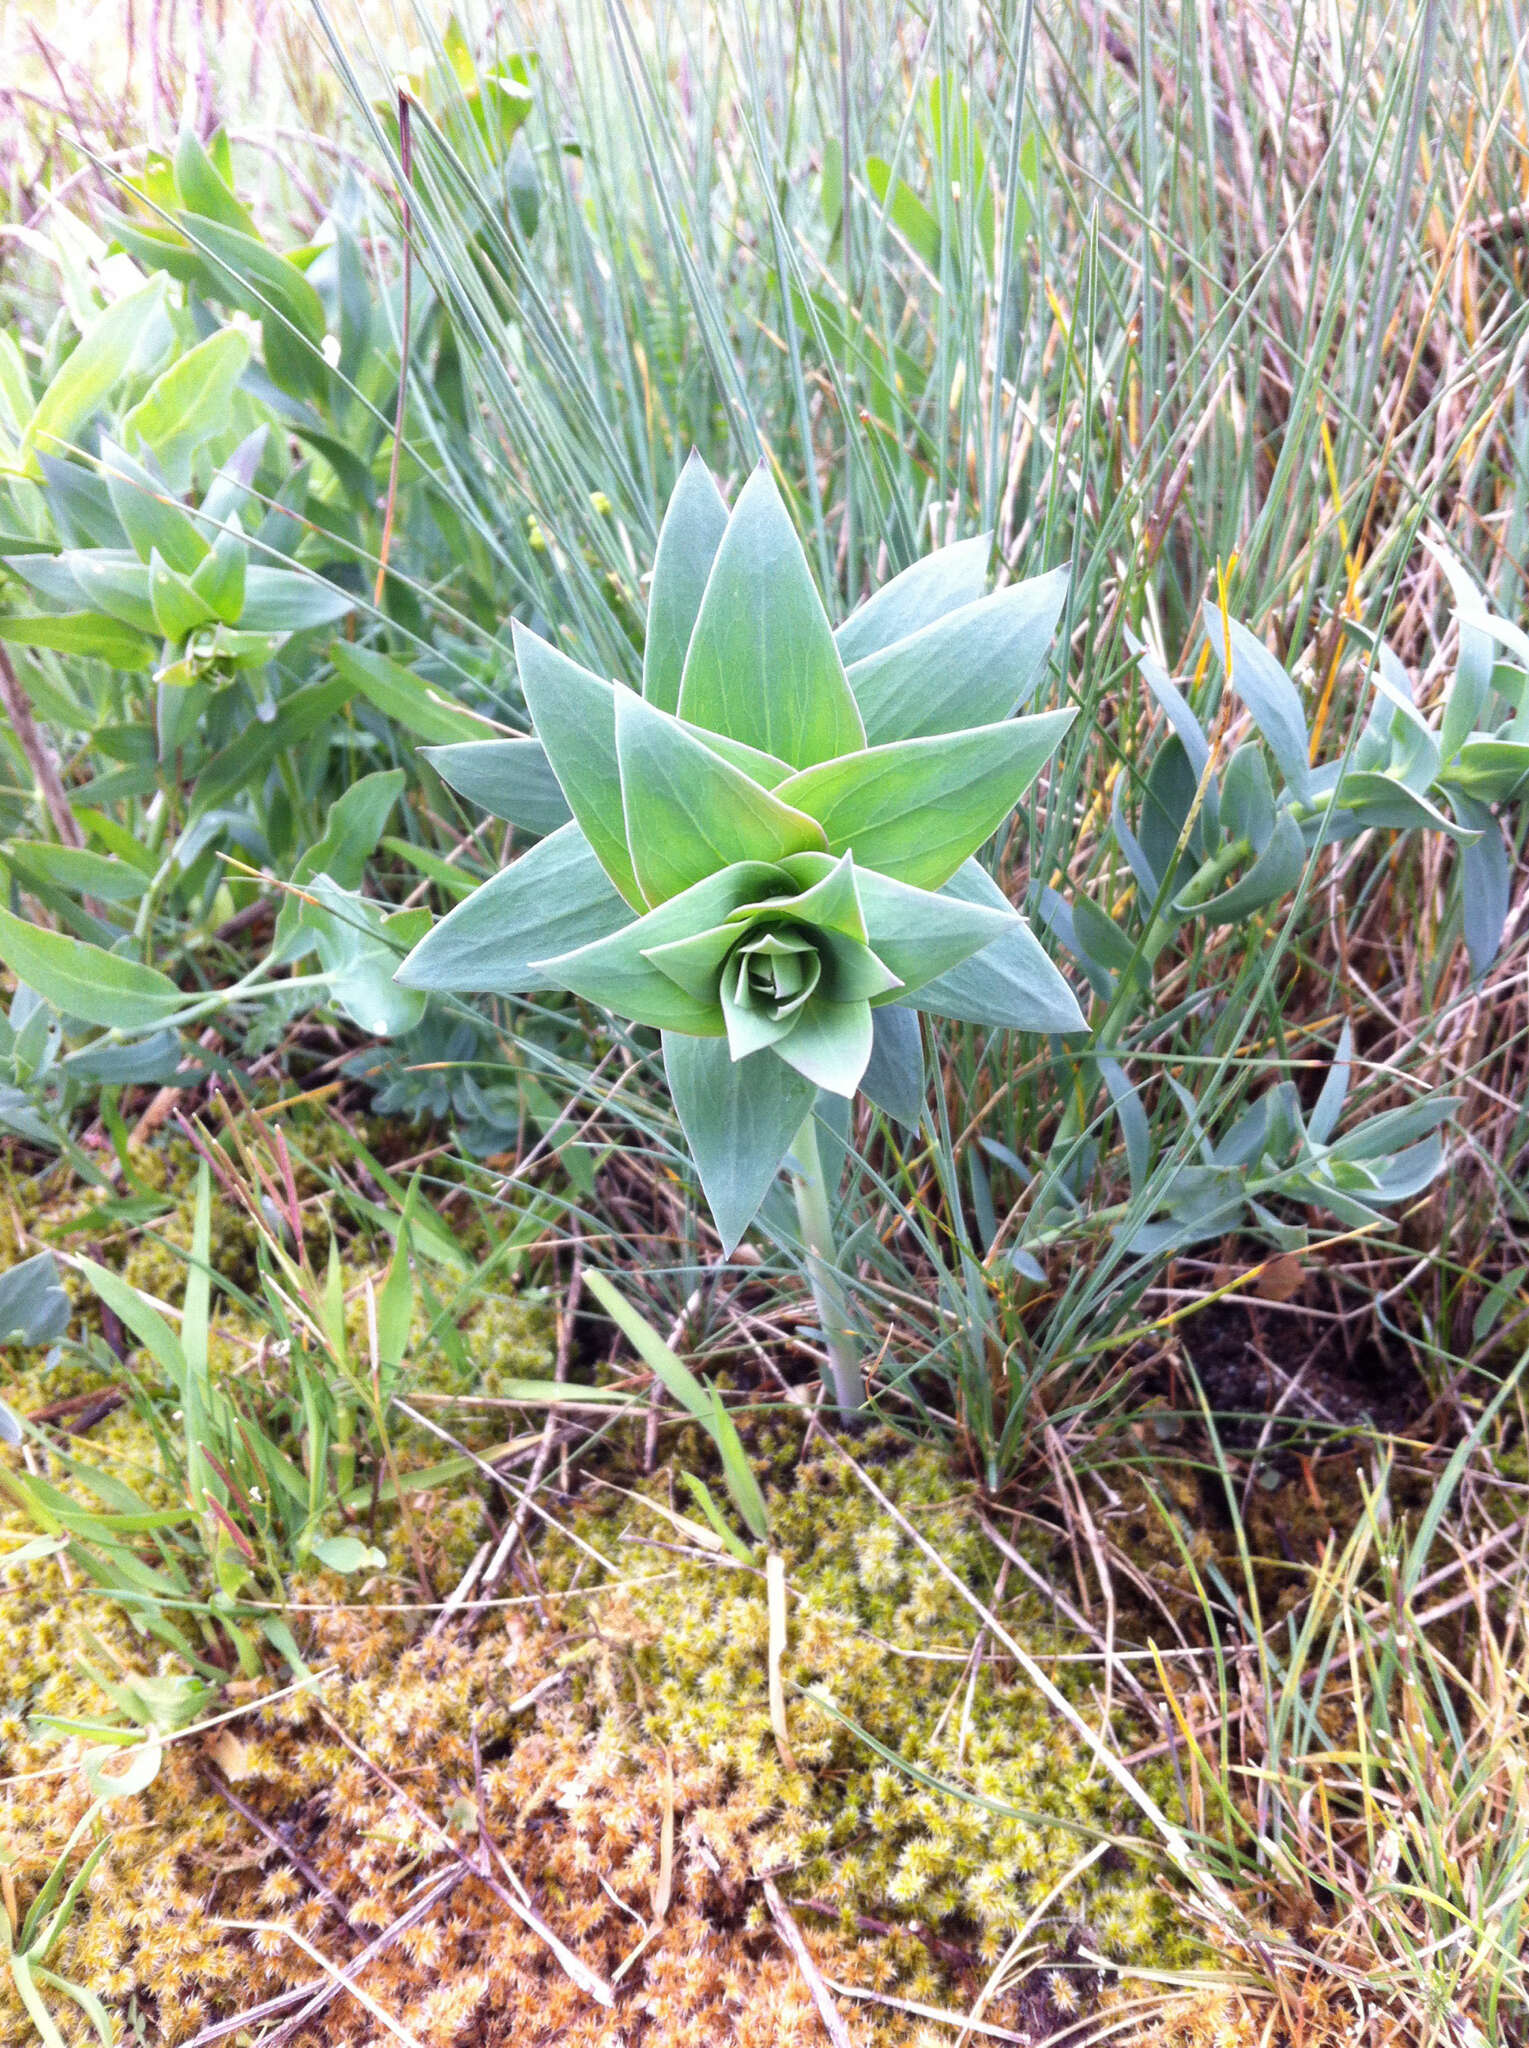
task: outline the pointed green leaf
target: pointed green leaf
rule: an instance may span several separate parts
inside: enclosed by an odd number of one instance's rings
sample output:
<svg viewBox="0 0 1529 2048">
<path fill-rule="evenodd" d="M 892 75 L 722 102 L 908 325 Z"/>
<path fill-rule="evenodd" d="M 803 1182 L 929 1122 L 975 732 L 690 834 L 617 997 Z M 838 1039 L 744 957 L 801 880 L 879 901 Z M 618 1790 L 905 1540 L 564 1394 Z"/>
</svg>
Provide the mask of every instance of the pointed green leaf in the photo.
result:
<svg viewBox="0 0 1529 2048">
<path fill-rule="evenodd" d="M 850 667 L 919 632 L 948 613 L 976 602 L 985 592 L 992 549 L 992 534 L 985 534 L 934 550 L 880 587 L 840 625 L 835 636 L 842 660 Z"/>
<path fill-rule="evenodd" d="M 873 1045 L 873 1016 L 868 1002 L 838 1002 L 816 995 L 802 1008 L 789 1032 L 773 1046 L 775 1055 L 819 1088 L 847 1098 L 854 1095 L 870 1059 Z"/>
<path fill-rule="evenodd" d="M 814 1085 L 768 1051 L 734 1064 L 725 1041 L 666 1033 L 663 1042 L 665 1069 L 676 1110 L 722 1240 L 724 1256 L 732 1255 L 770 1188 L 797 1131 L 817 1096 Z"/>
<path fill-rule="evenodd" d="M 1178 898 L 1174 906 L 1182 915 L 1204 917 L 1216 925 L 1235 922 L 1291 893 L 1298 885 L 1307 859 L 1302 833 L 1288 811 L 1281 808 L 1268 842 L 1239 881 L 1213 898 L 1197 903 Z"/>
<path fill-rule="evenodd" d="M 103 1027 L 119 1027 L 130 1030 L 155 1025 L 182 1008 L 189 1000 L 168 977 L 146 964 L 105 951 L 102 947 L 30 924 L 8 911 L 0 908 L 0 960 L 64 1016 Z"/>
<path fill-rule="evenodd" d="M 408 668 L 374 650 L 337 639 L 331 650 L 331 659 L 338 673 L 389 719 L 420 739 L 437 743 L 441 752 L 470 752 L 475 745 L 495 746 L 485 722 L 455 707 Z M 558 823 L 569 815 L 564 805 Z M 438 768 L 448 782 L 452 779 Z"/>
<path fill-rule="evenodd" d="M 772 905 L 775 912 L 843 935 L 864 944 L 868 935 L 859 898 L 853 856 L 847 853 L 837 859 L 825 854 L 807 853 L 789 857 L 782 865 L 801 885 L 796 895 L 784 897 Z"/>
<path fill-rule="evenodd" d="M 190 480 L 192 459 L 200 446 L 228 428 L 234 390 L 249 364 L 250 344 L 245 335 L 235 328 L 223 328 L 188 350 L 165 369 L 124 419 L 123 428 L 131 444 L 151 451 L 173 488 L 185 489 Z"/>
<path fill-rule="evenodd" d="M 616 686 L 589 672 L 516 622 L 512 631 L 521 687 L 539 737 L 572 813 L 616 887 L 639 911 L 645 902 L 628 848 L 616 738 Z"/>
<path fill-rule="evenodd" d="M 155 644 L 112 617 L 93 612 L 73 612 L 57 614 L 0 615 L 0 640 L 21 646 L 46 649 L 105 660 L 120 669 L 131 670 L 148 666 L 158 654 Z"/>
<path fill-rule="evenodd" d="M 22 436 L 18 463 L 30 475 L 38 474 L 36 455 L 67 453 L 83 426 L 96 413 L 120 378 L 133 368 L 150 366 L 170 343 L 171 331 L 164 307 L 167 279 L 156 274 L 100 315 L 85 332 L 44 391 Z"/>
<path fill-rule="evenodd" d="M 178 643 L 202 625 L 212 622 L 214 616 L 211 606 L 198 595 L 187 578 L 177 574 L 155 550 L 149 558 L 150 598 L 157 627 L 166 640 Z"/>
<path fill-rule="evenodd" d="M 129 550 L 71 550 L 55 559 L 60 566 L 66 567 L 89 604 L 138 631 L 151 634 L 158 632 L 150 589 L 150 569 Z M 36 571 L 40 562 L 27 578 L 41 587 Z"/>
<path fill-rule="evenodd" d="M 708 578 L 728 521 L 727 507 L 710 472 L 696 451 L 691 451 L 668 503 L 658 542 L 649 597 L 642 694 L 662 710 L 677 713 L 685 658 Z"/>
<path fill-rule="evenodd" d="M 540 838 L 555 831 L 572 817 L 566 799 L 539 739 L 529 738 L 486 740 L 424 748 L 422 753 L 449 786 L 484 811 Z"/>
<path fill-rule="evenodd" d="M 853 665 L 847 673 L 872 746 L 921 735 L 951 733 L 1004 719 L 1033 695 L 1040 682 L 1068 588 L 1066 568 L 1009 587 L 948 614 L 908 638 Z"/>
<path fill-rule="evenodd" d="M 220 621 L 229 626 L 239 625 L 245 603 L 248 555 L 237 514 L 230 514 L 229 524 L 217 534 L 214 545 L 190 576 L 191 587 L 210 607 Z"/>
<path fill-rule="evenodd" d="M 864 731 L 824 610 L 792 524 L 768 471 L 761 466 L 749 479 L 735 504 L 708 580 L 685 663 L 678 710 L 684 719 L 804 767 L 864 745 Z"/>
<path fill-rule="evenodd" d="M 1229 639 L 1231 666 L 1228 681 L 1247 705 L 1257 727 L 1272 751 L 1289 787 L 1304 801 L 1310 794 L 1309 738 L 1299 691 L 1278 660 L 1248 628 L 1234 619 L 1224 622 L 1216 605 L 1207 599 L 1203 612 L 1206 631 L 1217 660 L 1226 665 Z"/>
<path fill-rule="evenodd" d="M 830 853 L 853 852 L 858 870 L 871 869 L 924 889 L 938 888 L 1007 818 L 1069 728 L 1075 714 L 1071 710 L 1009 720 L 963 732 L 915 739 L 854 753 L 803 771 L 779 786 L 779 799 L 809 813 L 822 824 Z"/>
<path fill-rule="evenodd" d="M 336 623 L 357 607 L 357 598 L 321 577 L 257 563 L 247 570 L 245 605 L 239 622 L 243 630 L 260 633 L 292 633 Z"/>
<path fill-rule="evenodd" d="M 647 957 L 650 952 L 723 925 L 730 911 L 767 891 L 778 872 L 760 863 L 743 862 L 712 875 L 610 935 L 555 957 L 537 957 L 536 966 L 550 984 L 564 987 L 620 1015 L 657 1028 L 715 1036 L 724 1025 L 714 986 L 700 997 Z"/>
<path fill-rule="evenodd" d="M 156 550 L 175 571 L 190 575 L 207 554 L 207 544 L 193 521 L 171 494 L 168 485 L 103 435 L 99 459 L 112 507 L 133 549 L 145 563 Z"/>
<path fill-rule="evenodd" d="M 936 978 L 1005 934 L 1017 920 L 1017 913 L 1005 902 L 955 902 L 950 895 L 915 888 L 878 873 L 862 870 L 856 874 L 869 948 L 902 985 L 897 1000 L 907 1001 L 907 993 Z"/>
<path fill-rule="evenodd" d="M 433 928 L 402 964 L 396 978 L 404 987 L 468 993 L 519 994 L 555 985 L 531 963 L 556 952 L 565 952 L 612 933 L 632 921 L 631 909 L 616 891 L 577 825 L 570 822 L 544 839 L 484 885 Z"/>
<path fill-rule="evenodd" d="M 920 1026 L 915 1011 L 900 1004 L 889 1004 L 874 1009 L 872 1055 L 860 1082 L 861 1091 L 882 1111 L 908 1127 L 917 1128 L 923 1113 L 926 1082 Z"/>
<path fill-rule="evenodd" d="M 1010 1028 L 1036 1032 L 1073 1032 L 1088 1028 L 1072 991 L 1023 920 L 1016 915 L 1002 935 L 960 965 L 925 985 L 909 998 L 915 1009 L 993 1028 Z M 1013 910 L 1000 890 L 976 859 L 965 862 L 941 893 L 952 901 Z"/>
<path fill-rule="evenodd" d="M 714 752 L 680 722 L 624 690 L 616 698 L 616 740 L 629 846 L 638 883 L 650 904 L 664 901 L 721 869 L 743 861 L 772 862 L 787 854 L 824 849 L 824 834 L 811 818 L 782 802 Z"/>
<path fill-rule="evenodd" d="M 198 138 L 190 121 L 185 121 L 179 130 L 173 164 L 176 189 L 182 207 L 195 214 L 200 214 L 251 237 L 257 233 L 253 219 L 238 200 Z"/>
</svg>

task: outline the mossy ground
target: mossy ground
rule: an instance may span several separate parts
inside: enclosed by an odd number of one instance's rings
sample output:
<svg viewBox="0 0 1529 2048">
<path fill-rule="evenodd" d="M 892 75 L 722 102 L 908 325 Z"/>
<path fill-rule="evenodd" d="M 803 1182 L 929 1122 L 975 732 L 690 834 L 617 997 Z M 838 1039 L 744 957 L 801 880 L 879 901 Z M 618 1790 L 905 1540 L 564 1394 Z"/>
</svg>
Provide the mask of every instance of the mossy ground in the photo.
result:
<svg viewBox="0 0 1529 2048">
<path fill-rule="evenodd" d="M 966 2010 L 1022 1930 L 1026 1984 L 989 1997 L 989 2024 L 1089 2008 L 1111 1977 L 1093 1958 L 1159 1966 L 1199 1954 L 1150 1843 L 1089 1858 L 1101 1839 L 1134 1840 L 1137 1816 L 1078 1738 L 993 1647 L 969 1608 L 828 1448 L 804 1449 L 799 1419 L 753 1428 L 789 1590 L 785 1684 L 791 1757 L 782 1759 L 767 1694 L 768 1603 L 764 1573 L 697 1546 L 676 1523 L 675 1469 L 705 1463 L 702 1444 L 678 1435 L 651 1477 L 619 1463 L 551 1503 L 490 1608 L 433 1632 L 420 1574 L 437 1600 L 458 1581 L 484 1534 L 484 1503 L 469 1484 L 429 1492 L 375 1526 L 388 1566 L 358 1580 L 308 1570 L 292 1580 L 293 1626 L 316 1677 L 306 1688 L 232 1682 L 213 1725 L 169 1740 L 157 1779 L 99 1821 L 111 1845 L 51 1966 L 109 2002 L 127 2036 L 171 2043 L 343 1966 L 404 1915 L 421 1888 L 456 1870 L 451 1891 L 365 1967 L 365 2001 L 339 1994 L 292 2038 L 308 2044 L 383 2039 L 387 2017 L 420 2043 L 784 2043 L 821 2037 L 810 1990 L 766 1914 L 759 1880 L 774 1875 L 827 1975 L 904 2003 L 845 2005 L 866 2042 L 947 2037 L 908 2005 Z M 0 1590 L 8 1648 L 0 1827 L 22 1910 L 88 1806 L 84 1740 L 38 1720 L 109 1720 L 112 1708 L 88 1673 L 171 1670 L 63 1556 L 19 1564 Z M 861 1444 L 890 1498 L 1097 1726 L 1101 1710 L 1091 1658 L 1040 1594 L 1006 1584 L 961 1480 L 939 1455 L 886 1434 Z M 546 1311 L 505 1294 L 481 1306 L 465 1328 L 475 1381 L 548 1368 L 552 1330 Z M 76 1446 L 153 1498 L 158 1449 L 130 1403 L 99 1419 Z M 171 1216 L 154 1242 L 118 1242 L 114 1261 L 160 1299 L 179 1299 L 184 1216 Z M 605 2012 L 503 1899 L 522 1887 L 538 1916 L 617 1992 Z M 90 1388 L 87 1366 L 33 1363 L 5 1392 L 24 1411 Z M 259 1334 L 225 1302 L 218 1315 L 217 1371 L 248 1375 Z M 0 1975 L 0 2043 L 29 2041 L 32 2028 Z M 245 1226 L 222 1216 L 213 1263 L 248 1262 Z M 83 2016 L 56 1998 L 64 2038 L 87 2038 Z M 486 1839 L 494 1844 L 490 1883 L 465 1868 Z M 263 1836 L 218 1788 L 218 1778 L 275 1833 Z M 382 1246 L 350 1245 L 349 1277 Z M 844 1724 L 853 1722 L 909 1769 L 881 1757 Z M 1171 1808 L 1173 1775 L 1163 1766 L 1152 1791 Z M 416 1357 L 415 1385 L 433 1387 L 434 1366 Z M 10 1512 L 8 1548 L 30 1534 Z M 439 1448 L 407 1443 L 408 1463 Z"/>
</svg>

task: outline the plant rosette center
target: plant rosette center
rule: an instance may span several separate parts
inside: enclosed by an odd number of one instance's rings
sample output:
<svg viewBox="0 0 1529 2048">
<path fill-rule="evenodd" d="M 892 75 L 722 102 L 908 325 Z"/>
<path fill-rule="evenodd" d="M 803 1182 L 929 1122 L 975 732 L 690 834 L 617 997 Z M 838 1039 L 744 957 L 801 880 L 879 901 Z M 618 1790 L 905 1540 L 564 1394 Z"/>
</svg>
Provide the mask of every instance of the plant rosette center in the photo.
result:
<svg viewBox="0 0 1529 2048">
<path fill-rule="evenodd" d="M 1075 1032 L 1084 1023 L 1072 991 L 975 854 L 1008 820 L 1067 732 L 1070 710 L 1016 715 L 1038 688 L 1067 585 L 1064 571 L 985 595 L 989 542 L 956 543 L 892 579 L 835 633 L 769 471 L 755 471 L 729 512 L 705 466 L 692 457 L 670 501 L 655 560 L 641 691 L 596 675 L 517 623 L 514 648 L 532 734 L 436 751 L 440 772 L 540 840 L 430 931 L 399 972 L 405 987 L 512 995 L 557 987 L 660 1034 L 670 1091 L 726 1245 L 736 1244 L 821 1091 L 847 1099 L 863 1088 L 887 1113 L 916 1124 L 925 1088 L 917 1010 L 999 1028 Z"/>
</svg>

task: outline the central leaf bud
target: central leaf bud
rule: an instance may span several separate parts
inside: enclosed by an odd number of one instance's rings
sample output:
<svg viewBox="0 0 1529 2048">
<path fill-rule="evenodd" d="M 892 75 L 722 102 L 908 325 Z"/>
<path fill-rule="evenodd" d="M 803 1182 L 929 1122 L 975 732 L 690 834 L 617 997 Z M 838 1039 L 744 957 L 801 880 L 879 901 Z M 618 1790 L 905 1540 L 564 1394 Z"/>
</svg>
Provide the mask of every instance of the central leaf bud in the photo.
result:
<svg viewBox="0 0 1529 2048">
<path fill-rule="evenodd" d="M 741 1009 L 762 1011 L 773 1021 L 783 1021 L 795 1014 L 815 991 L 821 978 L 822 962 L 816 945 L 800 928 L 767 925 L 756 929 L 736 948 L 725 971 L 732 984 L 731 999 Z"/>
</svg>

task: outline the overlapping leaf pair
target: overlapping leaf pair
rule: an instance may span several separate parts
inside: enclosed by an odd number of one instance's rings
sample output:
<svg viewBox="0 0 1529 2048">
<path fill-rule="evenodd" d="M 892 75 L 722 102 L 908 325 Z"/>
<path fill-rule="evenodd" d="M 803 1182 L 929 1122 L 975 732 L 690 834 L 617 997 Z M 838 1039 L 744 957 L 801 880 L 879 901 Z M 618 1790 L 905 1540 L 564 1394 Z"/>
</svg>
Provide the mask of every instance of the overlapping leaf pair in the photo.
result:
<svg viewBox="0 0 1529 2048">
<path fill-rule="evenodd" d="M 692 456 L 666 513 L 653 576 L 642 693 L 602 680 L 517 626 L 515 650 L 536 737 L 436 749 L 443 776 L 502 817 L 550 834 L 461 905 L 412 952 L 399 977 L 411 987 L 506 993 L 561 987 L 663 1034 L 666 1072 L 706 1193 L 729 1244 L 746 1228 L 820 1088 L 848 1097 L 860 1086 L 891 1113 L 916 1121 L 924 1091 L 918 1031 L 908 1006 L 992 1026 L 1067 1031 L 1083 1026 L 1075 999 L 1018 914 L 971 855 L 1007 819 L 1061 739 L 1073 714 L 1011 715 L 1036 687 L 1065 594 L 1061 573 L 984 596 L 985 540 L 942 549 L 892 581 L 833 633 L 785 508 L 766 470 L 754 473 L 729 514 L 708 471 Z"/>
</svg>

